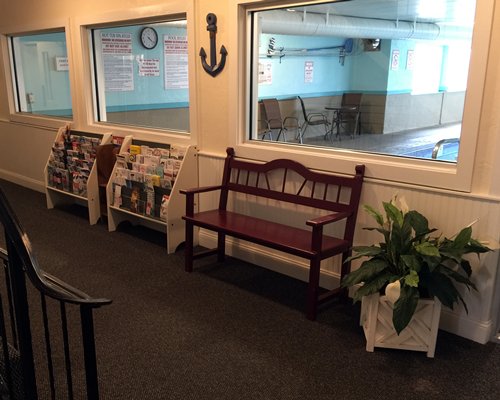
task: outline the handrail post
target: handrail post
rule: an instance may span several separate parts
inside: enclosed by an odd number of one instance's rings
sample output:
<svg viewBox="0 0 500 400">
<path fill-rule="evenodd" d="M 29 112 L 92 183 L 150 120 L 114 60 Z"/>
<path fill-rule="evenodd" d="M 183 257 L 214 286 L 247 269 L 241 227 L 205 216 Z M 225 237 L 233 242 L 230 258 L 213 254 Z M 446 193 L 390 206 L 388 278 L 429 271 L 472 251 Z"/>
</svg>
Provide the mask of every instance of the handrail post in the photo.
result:
<svg viewBox="0 0 500 400">
<path fill-rule="evenodd" d="M 10 273 L 14 312 L 16 317 L 15 320 L 19 343 L 19 351 L 20 355 L 23 380 L 23 385 L 25 398 L 32 400 L 38 400 L 34 361 L 31 330 L 29 316 L 29 310 L 24 270 L 21 260 L 12 242 L 11 238 L 6 235 L 7 250 L 9 255 L 9 259 L 8 268 Z"/>
<path fill-rule="evenodd" d="M 85 369 L 86 375 L 87 397 L 88 400 L 99 400 L 98 380 L 96 352 L 94 334 L 94 328 L 92 312 L 92 307 L 81 305 L 80 310 L 84 356 Z"/>
</svg>

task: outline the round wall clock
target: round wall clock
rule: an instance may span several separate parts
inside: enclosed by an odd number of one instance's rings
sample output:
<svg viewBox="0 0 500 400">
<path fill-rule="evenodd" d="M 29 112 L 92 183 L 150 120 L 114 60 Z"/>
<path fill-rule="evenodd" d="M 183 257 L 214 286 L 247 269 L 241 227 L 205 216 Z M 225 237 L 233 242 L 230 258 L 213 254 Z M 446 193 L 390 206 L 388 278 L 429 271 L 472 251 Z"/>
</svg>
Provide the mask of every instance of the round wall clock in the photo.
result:
<svg viewBox="0 0 500 400">
<path fill-rule="evenodd" d="M 145 27 L 141 30 L 140 37 L 140 41 L 143 47 L 147 49 L 152 49 L 157 46 L 158 40 L 158 35 L 155 29 L 151 27 Z"/>
</svg>

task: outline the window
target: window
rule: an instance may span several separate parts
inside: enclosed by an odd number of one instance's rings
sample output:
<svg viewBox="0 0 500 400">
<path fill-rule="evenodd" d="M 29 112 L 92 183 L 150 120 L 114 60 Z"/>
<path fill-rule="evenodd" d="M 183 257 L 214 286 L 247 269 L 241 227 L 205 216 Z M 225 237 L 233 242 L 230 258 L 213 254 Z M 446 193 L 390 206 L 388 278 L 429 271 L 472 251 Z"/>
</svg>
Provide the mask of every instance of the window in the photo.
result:
<svg viewBox="0 0 500 400">
<path fill-rule="evenodd" d="M 10 36 L 9 40 L 12 65 L 12 74 L 14 89 L 15 109 L 16 113 L 23 113 L 64 118 L 72 118 L 72 112 L 69 76 L 69 67 L 65 31 L 46 33 Z"/>
<path fill-rule="evenodd" d="M 409 105 L 398 100 L 397 88 L 387 96 L 371 97 L 383 91 L 378 86 L 387 87 L 392 71 L 410 70 L 414 64 L 415 49 L 399 47 L 401 39 L 384 39 L 384 29 L 376 32 L 362 30 L 357 33 L 345 22 L 351 20 L 341 13 L 348 11 L 358 13 L 352 18 L 373 18 L 386 27 L 381 12 L 392 10 L 395 18 L 391 25 L 413 29 L 414 23 L 404 22 L 417 17 L 418 5 L 428 1 L 417 1 L 409 8 L 407 0 L 380 0 L 376 2 L 357 0 L 329 2 L 303 1 L 300 8 L 292 8 L 298 3 L 268 0 L 238 0 L 228 7 L 232 16 L 228 44 L 239 57 L 227 66 L 231 78 L 229 95 L 238 100 L 229 105 L 228 117 L 233 130 L 238 133 L 231 142 L 240 156 L 254 159 L 269 160 L 285 156 L 297 160 L 312 168 L 350 174 L 355 163 L 364 163 L 367 167 L 365 177 L 384 182 L 392 182 L 465 192 L 471 191 L 474 167 L 478 162 L 475 157 L 478 138 L 495 0 L 446 2 L 445 12 L 439 30 L 431 27 L 437 24 L 435 2 L 415 23 L 418 28 L 426 26 L 438 32 L 458 35 L 455 45 L 460 41 L 470 44 L 470 61 L 462 64 L 467 67 L 466 92 L 447 89 L 442 99 L 443 103 L 459 103 L 464 107 L 447 107 L 447 112 L 442 114 L 442 122 L 459 120 L 460 134 L 457 161 L 438 161 L 424 157 L 397 154 L 385 146 L 385 153 L 363 145 L 365 136 L 372 140 L 390 140 L 395 136 L 390 133 L 366 135 L 371 128 L 383 129 L 385 121 L 408 123 L 429 117 L 432 101 L 424 102 L 428 109 L 408 113 Z M 280 64 L 280 52 L 286 52 L 286 46 L 279 42 L 277 34 L 269 34 L 275 41 L 261 41 L 261 36 L 269 29 L 279 27 L 283 35 L 297 36 L 296 26 L 301 22 L 304 26 L 299 36 L 311 37 L 307 47 L 294 47 L 296 57 L 305 49 L 320 51 L 334 51 L 325 47 L 343 46 L 345 54 L 340 47 L 326 70 L 327 81 L 337 81 L 338 76 L 348 79 L 339 73 L 338 65 L 345 64 L 357 54 L 362 54 L 372 61 L 372 66 L 365 75 L 359 74 L 346 82 L 366 87 L 361 103 L 361 134 L 351 139 L 348 131 L 341 136 L 341 140 L 326 140 L 309 126 L 304 134 L 304 144 L 300 144 L 291 128 L 287 132 L 287 142 L 277 143 L 274 129 L 272 142 L 260 129 L 267 129 L 266 124 L 260 125 L 263 115 L 260 101 L 266 96 L 279 99 L 281 116 L 295 116 L 303 124 L 296 93 L 263 94 L 264 83 L 259 83 L 259 61 L 271 62 L 270 67 L 261 68 L 261 74 L 268 74 L 267 81 L 273 82 L 284 75 L 275 71 Z M 305 85 L 306 76 L 312 85 L 322 76 L 319 61 L 303 56 L 301 70 L 296 81 L 289 80 L 288 87 L 293 88 L 298 81 Z M 342 28 L 342 37 L 352 39 L 339 44 L 312 46 L 312 34 L 326 36 L 324 30 L 332 24 Z M 302 95 L 307 111 L 325 112 L 325 102 L 313 92 Z M 446 149 L 435 151 L 437 157 L 458 145 L 451 140 L 442 139 Z M 406 143 L 399 144 L 399 149 L 411 148 L 411 136 L 419 129 L 411 129 Z M 333 88 L 339 94 L 330 107 L 340 104 L 344 87 Z M 325 84 L 315 86 L 319 94 L 333 92 Z M 289 14 L 286 19 L 278 18 L 268 21 L 276 12 Z M 460 15 L 471 17 L 465 25 L 458 24 Z M 441 75 L 440 92 L 450 83 Z M 443 60 L 447 62 L 446 43 L 443 43 Z M 276 52 L 271 58 L 264 54 L 269 48 Z M 317 143 L 310 142 L 309 136 L 317 137 Z M 281 60 L 281 65 L 293 66 L 285 63 L 286 55 Z M 386 106 L 393 113 L 386 117 Z M 413 99 L 406 89 L 405 95 L 409 100 Z M 319 16 L 323 24 L 314 24 Z M 453 10 L 448 5 L 461 5 Z M 356 63 L 360 69 L 364 63 Z M 319 124 L 315 130 L 324 128 Z M 331 122 L 333 113 L 328 114 Z M 461 84 L 466 80 L 462 75 Z"/>
<path fill-rule="evenodd" d="M 457 161 L 462 140 L 462 122 L 476 5 L 474 0 L 447 3 L 446 7 L 425 8 L 417 5 L 427 3 L 421 1 L 410 7 L 407 2 L 383 0 L 371 3 L 361 0 L 351 0 L 326 3 L 313 3 L 297 7 L 285 6 L 273 9 L 250 10 L 251 66 L 249 136 L 250 141 L 281 142 L 292 146 L 352 150 L 359 152 L 452 163 Z M 277 99 L 279 103 L 278 115 L 268 116 L 262 102 L 268 99 Z M 434 149 L 446 140 L 446 151 Z M 359 95 L 354 104 L 352 94 Z M 299 124 L 289 123 L 294 117 Z M 303 111 L 299 95 L 305 105 Z M 328 123 L 325 132 L 325 119 Z"/>
<path fill-rule="evenodd" d="M 101 27 L 94 27 L 89 30 L 92 44 L 94 83 L 95 121 L 146 128 L 166 129 L 181 132 L 189 132 L 189 97 L 187 29 L 186 18 L 168 21 Z"/>
</svg>

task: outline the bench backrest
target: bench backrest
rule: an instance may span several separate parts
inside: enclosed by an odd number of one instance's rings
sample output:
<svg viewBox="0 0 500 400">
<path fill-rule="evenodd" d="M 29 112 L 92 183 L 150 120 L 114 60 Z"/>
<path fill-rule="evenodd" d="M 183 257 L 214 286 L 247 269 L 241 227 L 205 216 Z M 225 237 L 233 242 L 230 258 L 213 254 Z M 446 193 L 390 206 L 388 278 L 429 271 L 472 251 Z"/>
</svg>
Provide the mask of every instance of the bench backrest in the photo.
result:
<svg viewBox="0 0 500 400">
<path fill-rule="evenodd" d="M 355 222 L 360 198 L 365 166 L 361 165 L 355 166 L 355 176 L 344 176 L 310 170 L 303 165 L 295 161 L 287 159 L 278 159 L 264 163 L 260 163 L 237 158 L 233 148 L 228 148 L 225 162 L 219 208 L 226 210 L 229 191 L 233 191 L 310 207 L 333 212 L 351 212 L 346 228 L 348 237 L 353 236 Z"/>
</svg>

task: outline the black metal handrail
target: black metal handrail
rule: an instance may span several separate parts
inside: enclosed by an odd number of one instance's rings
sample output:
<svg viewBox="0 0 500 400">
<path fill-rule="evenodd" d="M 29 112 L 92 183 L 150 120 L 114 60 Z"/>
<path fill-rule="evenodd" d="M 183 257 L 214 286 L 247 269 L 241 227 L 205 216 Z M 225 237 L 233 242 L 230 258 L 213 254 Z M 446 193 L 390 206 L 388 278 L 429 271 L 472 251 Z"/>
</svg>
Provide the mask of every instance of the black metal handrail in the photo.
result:
<svg viewBox="0 0 500 400">
<path fill-rule="evenodd" d="M 40 269 L 37 269 L 31 273 L 36 274 L 36 279 L 31 281 L 34 286 L 46 295 L 56 300 L 62 301 L 74 304 L 86 304 L 96 308 L 104 305 L 111 304 L 112 300 L 103 298 L 93 298 L 84 292 L 72 286 L 52 275 Z M 8 262 L 8 252 L 0 246 L 0 259 Z M 30 274 L 27 276 L 31 278 Z"/>
<path fill-rule="evenodd" d="M 110 299 L 94 298 L 41 269 L 33 252 L 30 240 L 20 224 L 3 191 L 0 188 L 0 222 L 4 227 L 7 250 L 0 248 L 0 258 L 4 264 L 10 320 L 12 346 L 8 343 L 6 324 L 3 309 L 2 297 L 0 294 L 0 332 L 5 370 L 4 380 L 7 384 L 10 398 L 36 400 L 39 394 L 37 389 L 36 372 L 30 316 L 30 308 L 26 283 L 26 276 L 36 290 L 40 293 L 46 356 L 49 385 L 52 399 L 56 397 L 55 372 L 52 353 L 52 347 L 47 305 L 47 297 L 59 303 L 64 351 L 64 358 L 66 373 L 67 398 L 72 399 L 74 395 L 70 346 L 68 336 L 69 331 L 66 304 L 78 306 L 80 310 L 80 323 L 84 362 L 87 399 L 95 400 L 99 399 L 93 317 L 92 310 L 111 303 Z M 16 358 L 11 360 L 11 349 Z M 16 382 L 16 375 L 20 375 Z"/>
</svg>

